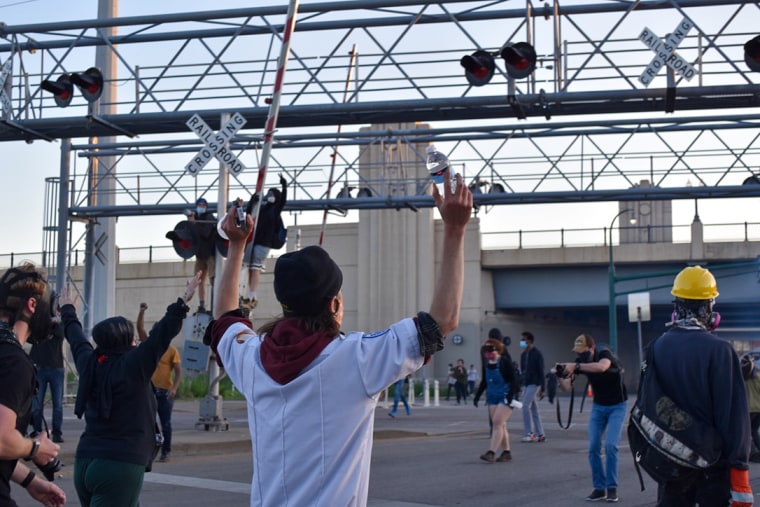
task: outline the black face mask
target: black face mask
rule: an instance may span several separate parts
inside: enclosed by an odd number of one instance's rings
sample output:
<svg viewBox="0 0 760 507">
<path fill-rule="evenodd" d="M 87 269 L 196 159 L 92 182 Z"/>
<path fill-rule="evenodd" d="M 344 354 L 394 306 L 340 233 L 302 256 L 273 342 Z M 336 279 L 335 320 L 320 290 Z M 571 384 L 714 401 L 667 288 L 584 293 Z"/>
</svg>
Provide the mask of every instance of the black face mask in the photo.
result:
<svg viewBox="0 0 760 507">
<path fill-rule="evenodd" d="M 36 344 L 44 341 L 50 338 L 52 329 L 51 304 L 51 299 L 50 294 L 46 293 L 38 302 L 36 306 L 35 313 L 28 320 L 30 334 L 27 341 L 32 344 Z"/>
<path fill-rule="evenodd" d="M 579 354 L 577 354 L 576 362 L 586 363 L 590 362 L 592 357 L 591 352 L 590 350 Z"/>
</svg>

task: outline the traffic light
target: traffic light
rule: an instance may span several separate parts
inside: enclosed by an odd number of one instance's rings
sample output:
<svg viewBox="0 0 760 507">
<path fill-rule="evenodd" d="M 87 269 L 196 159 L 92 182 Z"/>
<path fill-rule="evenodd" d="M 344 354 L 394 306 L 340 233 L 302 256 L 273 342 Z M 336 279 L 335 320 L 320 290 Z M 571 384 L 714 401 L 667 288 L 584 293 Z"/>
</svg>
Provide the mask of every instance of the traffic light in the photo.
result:
<svg viewBox="0 0 760 507">
<path fill-rule="evenodd" d="M 488 83 L 494 75 L 495 67 L 494 57 L 486 51 L 479 50 L 471 55 L 467 55 L 461 58 L 460 64 L 465 70 L 465 76 L 468 82 L 474 86 L 482 86 Z"/>
<path fill-rule="evenodd" d="M 77 86 L 85 99 L 89 102 L 94 102 L 102 95 L 104 81 L 102 74 L 97 68 L 92 67 L 81 73 L 65 73 L 58 77 L 56 81 L 44 80 L 41 84 L 41 88 L 53 94 L 56 104 L 60 107 L 66 107 L 70 104 L 73 97 L 73 85 Z"/>
<path fill-rule="evenodd" d="M 744 58 L 746 63 L 750 70 L 760 72 L 760 34 L 744 44 Z"/>
<path fill-rule="evenodd" d="M 518 79 L 524 78 L 528 76 L 535 70 L 537 58 L 535 50 L 530 44 L 522 42 L 514 43 L 507 42 L 501 49 L 500 53 L 505 62 L 507 73 L 510 77 Z"/>
<path fill-rule="evenodd" d="M 44 80 L 41 84 L 41 88 L 52 93 L 55 101 L 58 106 L 63 108 L 68 106 L 71 102 L 73 95 L 73 86 L 69 74 L 62 74 L 56 81 Z"/>
<path fill-rule="evenodd" d="M 95 67 L 91 67 L 82 73 L 71 73 L 71 81 L 78 86 L 84 98 L 89 102 L 94 102 L 100 97 L 103 91 L 104 80 L 101 71 Z"/>
</svg>

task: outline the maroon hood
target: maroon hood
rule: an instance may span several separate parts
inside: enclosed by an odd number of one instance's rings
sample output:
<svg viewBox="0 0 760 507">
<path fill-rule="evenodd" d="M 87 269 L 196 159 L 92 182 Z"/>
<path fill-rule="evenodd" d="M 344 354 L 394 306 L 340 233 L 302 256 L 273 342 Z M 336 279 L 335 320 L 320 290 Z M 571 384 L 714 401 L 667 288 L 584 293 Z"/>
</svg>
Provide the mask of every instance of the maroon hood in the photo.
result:
<svg viewBox="0 0 760 507">
<path fill-rule="evenodd" d="M 266 372 L 277 382 L 283 385 L 288 383 L 297 377 L 303 369 L 307 367 L 336 336 L 321 333 L 306 335 L 303 330 L 298 327 L 298 319 L 285 319 L 277 324 L 271 334 L 265 336 L 260 351 L 261 361 Z"/>
</svg>

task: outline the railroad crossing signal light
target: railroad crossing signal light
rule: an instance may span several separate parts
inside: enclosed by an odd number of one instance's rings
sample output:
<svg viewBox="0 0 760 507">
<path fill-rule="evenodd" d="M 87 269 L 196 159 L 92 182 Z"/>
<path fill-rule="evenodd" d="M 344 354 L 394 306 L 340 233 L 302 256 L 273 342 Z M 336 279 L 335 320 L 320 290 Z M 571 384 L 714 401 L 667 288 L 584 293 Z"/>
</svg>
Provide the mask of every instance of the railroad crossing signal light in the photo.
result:
<svg viewBox="0 0 760 507">
<path fill-rule="evenodd" d="M 760 34 L 744 44 L 744 58 L 746 63 L 750 70 L 760 72 Z"/>
<path fill-rule="evenodd" d="M 522 42 L 512 44 L 508 42 L 501 49 L 500 54 L 505 61 L 507 73 L 511 78 L 521 79 L 527 77 L 535 70 L 537 58 L 535 50 L 530 44 Z"/>
<path fill-rule="evenodd" d="M 474 86 L 482 86 L 488 83 L 494 75 L 495 67 L 494 57 L 486 51 L 479 50 L 471 55 L 467 55 L 461 58 L 460 64 L 465 70 L 465 76 L 468 82 Z"/>
<path fill-rule="evenodd" d="M 78 86 L 84 98 L 89 102 L 94 102 L 100 97 L 103 91 L 103 86 L 104 82 L 102 74 L 99 69 L 92 67 L 81 73 L 71 73 L 71 81 Z"/>
<path fill-rule="evenodd" d="M 53 94 L 56 104 L 60 107 L 66 107 L 70 104 L 73 97 L 73 85 L 77 86 L 85 99 L 89 102 L 94 102 L 101 96 L 104 83 L 102 73 L 97 68 L 93 67 L 81 73 L 65 73 L 60 76 L 55 81 L 45 80 L 41 83 L 41 88 Z"/>
<path fill-rule="evenodd" d="M 68 106 L 71 102 L 73 95 L 73 86 L 70 74 L 62 74 L 56 81 L 44 80 L 41 84 L 41 88 L 53 94 L 55 102 L 58 106 L 63 108 Z"/>
</svg>

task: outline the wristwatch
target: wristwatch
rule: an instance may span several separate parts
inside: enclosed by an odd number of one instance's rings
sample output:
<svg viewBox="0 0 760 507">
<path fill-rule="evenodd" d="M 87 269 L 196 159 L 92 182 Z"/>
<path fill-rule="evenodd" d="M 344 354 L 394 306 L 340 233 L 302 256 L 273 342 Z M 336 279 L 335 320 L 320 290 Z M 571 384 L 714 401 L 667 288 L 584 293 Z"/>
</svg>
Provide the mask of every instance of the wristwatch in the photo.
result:
<svg viewBox="0 0 760 507">
<path fill-rule="evenodd" d="M 28 456 L 25 457 L 24 460 L 28 461 L 33 459 L 37 454 L 39 450 L 40 444 L 39 440 L 36 439 L 32 441 L 33 445 L 31 450 Z"/>
<path fill-rule="evenodd" d="M 574 373 L 580 373 L 581 367 L 581 363 L 579 362 L 577 362 L 575 366 L 575 369 Z"/>
</svg>

